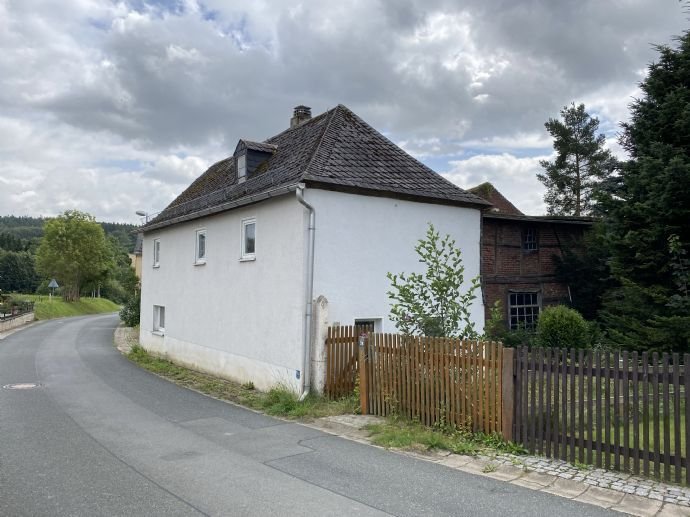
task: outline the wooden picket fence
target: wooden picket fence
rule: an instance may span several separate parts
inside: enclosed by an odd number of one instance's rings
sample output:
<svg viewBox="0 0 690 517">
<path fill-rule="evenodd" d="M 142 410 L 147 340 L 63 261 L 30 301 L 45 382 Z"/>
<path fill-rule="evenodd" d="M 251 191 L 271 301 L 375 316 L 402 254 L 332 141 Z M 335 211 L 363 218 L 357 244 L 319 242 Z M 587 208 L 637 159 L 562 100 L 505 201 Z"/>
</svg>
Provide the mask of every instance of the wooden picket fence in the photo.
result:
<svg viewBox="0 0 690 517">
<path fill-rule="evenodd" d="M 357 326 L 337 326 L 329 327 L 326 342 L 326 375 L 324 391 L 328 397 L 335 399 L 350 395 L 354 390 L 357 377 L 359 373 L 358 352 L 358 337 L 368 329 Z"/>
<path fill-rule="evenodd" d="M 357 345 L 361 331 L 353 327 L 334 327 L 329 329 L 326 343 L 328 355 L 325 392 L 332 398 L 351 393 L 355 386 L 355 379 L 359 378 L 363 413 L 385 416 L 395 413 L 411 419 L 417 419 L 426 425 L 445 423 L 468 427 L 474 430 L 488 433 L 501 432 L 503 423 L 502 404 L 503 350 L 501 344 L 445 338 L 409 337 L 396 334 L 368 333 L 361 351 Z"/>
<path fill-rule="evenodd" d="M 590 350 L 533 349 L 521 348 L 516 350 L 514 368 L 515 415 L 513 433 L 514 440 L 523 444 L 530 452 L 627 472 L 690 484 L 687 449 L 690 439 L 690 394 L 686 379 L 690 378 L 690 354 L 684 354 L 682 363 L 679 355 L 619 352 L 610 353 Z"/>
</svg>

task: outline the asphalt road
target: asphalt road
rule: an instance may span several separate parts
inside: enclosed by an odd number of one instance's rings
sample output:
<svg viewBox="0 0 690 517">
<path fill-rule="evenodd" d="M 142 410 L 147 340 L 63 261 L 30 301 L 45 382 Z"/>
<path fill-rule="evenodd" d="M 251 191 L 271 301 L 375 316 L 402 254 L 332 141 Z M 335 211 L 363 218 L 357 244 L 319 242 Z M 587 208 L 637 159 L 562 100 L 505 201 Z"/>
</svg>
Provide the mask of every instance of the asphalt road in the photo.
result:
<svg viewBox="0 0 690 517">
<path fill-rule="evenodd" d="M 113 333 L 118 317 L 108 315 L 63 319 L 39 324 L 0 340 L 0 385 L 37 382 L 43 385 L 36 389 L 16 390 L 0 389 L 0 516 L 201 515 L 319 515 L 450 515 L 516 515 L 585 516 L 618 515 L 601 509 L 462 472 L 335 437 L 313 429 L 263 416 L 186 390 L 146 372 L 122 357 L 113 346 Z"/>
</svg>

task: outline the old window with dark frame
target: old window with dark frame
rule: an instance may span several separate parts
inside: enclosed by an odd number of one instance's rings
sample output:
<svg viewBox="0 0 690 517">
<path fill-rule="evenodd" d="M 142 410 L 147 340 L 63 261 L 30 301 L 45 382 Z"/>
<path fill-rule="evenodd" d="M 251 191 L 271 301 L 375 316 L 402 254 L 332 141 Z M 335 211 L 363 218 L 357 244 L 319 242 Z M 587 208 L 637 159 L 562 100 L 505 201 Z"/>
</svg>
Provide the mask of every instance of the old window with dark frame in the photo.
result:
<svg viewBox="0 0 690 517">
<path fill-rule="evenodd" d="M 535 330 L 540 311 L 540 306 L 539 293 L 535 292 L 511 292 L 509 295 L 509 324 L 511 330 L 525 329 L 530 331 Z"/>
<path fill-rule="evenodd" d="M 534 251 L 538 250 L 538 232 L 536 227 L 528 227 L 523 230 L 522 235 L 522 249 L 525 251 Z"/>
</svg>

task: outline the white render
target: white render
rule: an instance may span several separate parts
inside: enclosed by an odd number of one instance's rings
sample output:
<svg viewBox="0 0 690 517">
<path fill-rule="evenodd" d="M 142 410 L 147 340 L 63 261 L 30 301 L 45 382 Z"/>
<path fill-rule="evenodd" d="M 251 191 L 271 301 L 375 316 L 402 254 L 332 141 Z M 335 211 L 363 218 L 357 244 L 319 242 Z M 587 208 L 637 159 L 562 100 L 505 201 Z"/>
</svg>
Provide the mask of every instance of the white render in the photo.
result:
<svg viewBox="0 0 690 517">
<path fill-rule="evenodd" d="M 297 389 L 296 372 L 302 369 L 302 334 L 304 299 L 304 210 L 292 195 L 269 200 L 223 213 L 145 233 L 143 247 L 140 341 L 144 348 L 196 369 L 244 382 L 251 381 L 261 390 L 281 383 Z M 256 218 L 256 260 L 240 260 L 242 219 Z M 202 265 L 195 265 L 195 244 L 196 230 L 206 228 L 206 262 Z M 153 332 L 153 305 L 165 306 L 165 331 L 163 337 Z M 153 241 L 160 237 L 160 267 L 153 267 Z"/>
<path fill-rule="evenodd" d="M 386 273 L 422 272 L 423 268 L 414 249 L 418 241 L 425 237 L 429 222 L 444 236 L 450 234 L 462 252 L 466 287 L 470 286 L 471 279 L 480 275 L 480 231 L 481 217 L 479 209 L 406 201 L 389 198 L 347 194 L 324 190 L 306 189 L 305 199 L 316 208 L 316 225 L 314 299 L 321 295 L 327 298 L 330 324 L 352 325 L 356 319 L 381 319 L 381 327 L 376 331 L 391 332 L 397 331 L 389 318 L 390 302 L 387 293 L 391 286 Z M 477 290 L 477 298 L 472 307 L 471 317 L 477 331 L 483 332 L 484 314 L 481 293 Z"/>
<path fill-rule="evenodd" d="M 251 381 L 262 391 L 280 383 L 299 391 L 303 379 L 296 379 L 303 368 L 303 336 L 308 212 L 292 193 L 222 213 L 148 232 L 144 235 L 142 272 L 141 343 L 145 348 L 193 368 L 242 382 Z M 419 272 L 422 268 L 413 247 L 425 234 L 430 221 L 442 235 L 450 234 L 462 250 L 466 284 L 480 273 L 480 209 L 457 207 L 350 194 L 307 188 L 303 196 L 316 210 L 314 300 L 322 296 L 327 300 L 328 324 L 352 325 L 355 319 L 380 319 L 380 331 L 396 331 L 388 317 L 390 309 L 388 272 Z M 241 225 L 246 218 L 256 218 L 256 260 L 241 261 Z M 206 264 L 195 265 L 195 237 L 198 229 L 206 229 Z M 165 332 L 162 336 L 153 332 L 153 305 L 165 306 Z M 479 292 L 472 309 L 472 318 L 478 331 L 483 329 L 483 308 Z M 160 238 L 160 267 L 153 267 L 153 240 Z M 323 364 L 320 353 L 312 349 L 313 364 Z M 322 372 L 312 371 L 312 379 L 322 379 Z M 314 349 L 324 346 L 319 339 L 311 345 Z"/>
</svg>

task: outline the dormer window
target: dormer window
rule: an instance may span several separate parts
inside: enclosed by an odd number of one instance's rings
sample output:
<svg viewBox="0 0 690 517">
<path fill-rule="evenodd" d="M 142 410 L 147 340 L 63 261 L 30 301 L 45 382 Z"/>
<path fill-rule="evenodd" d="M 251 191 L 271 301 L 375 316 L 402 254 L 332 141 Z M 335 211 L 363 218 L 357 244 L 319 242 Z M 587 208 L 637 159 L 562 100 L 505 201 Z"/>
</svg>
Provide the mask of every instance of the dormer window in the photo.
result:
<svg viewBox="0 0 690 517">
<path fill-rule="evenodd" d="M 243 183 L 246 179 L 247 174 L 246 159 L 246 154 L 240 154 L 237 158 L 237 173 L 238 183 Z"/>
<path fill-rule="evenodd" d="M 276 145 L 265 143 L 259 143 L 246 140 L 239 140 L 234 153 L 237 182 L 240 183 L 244 182 L 267 170 L 269 161 L 277 149 Z"/>
</svg>

